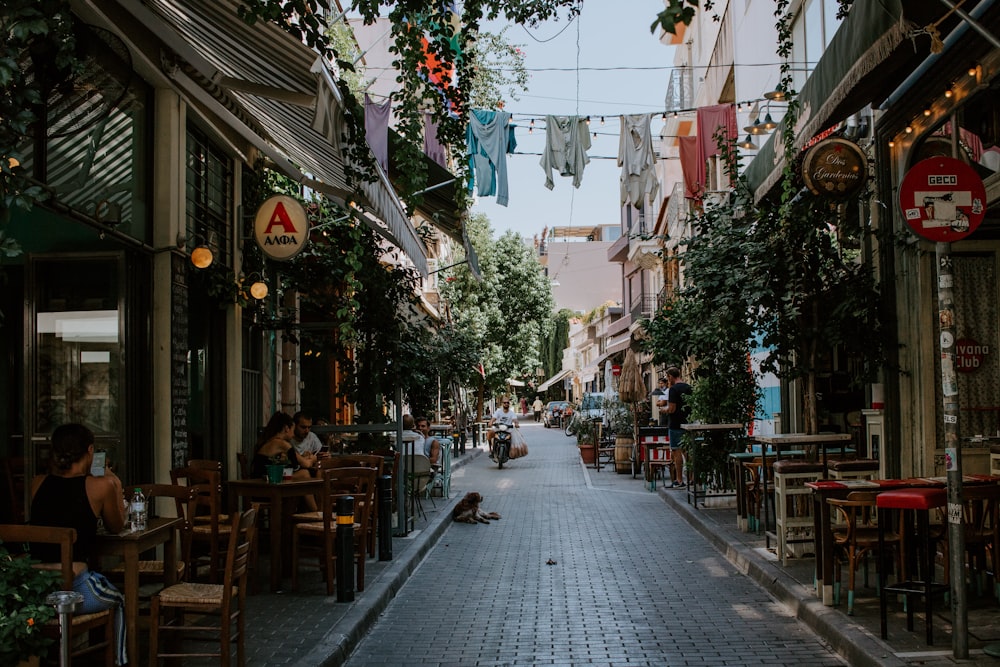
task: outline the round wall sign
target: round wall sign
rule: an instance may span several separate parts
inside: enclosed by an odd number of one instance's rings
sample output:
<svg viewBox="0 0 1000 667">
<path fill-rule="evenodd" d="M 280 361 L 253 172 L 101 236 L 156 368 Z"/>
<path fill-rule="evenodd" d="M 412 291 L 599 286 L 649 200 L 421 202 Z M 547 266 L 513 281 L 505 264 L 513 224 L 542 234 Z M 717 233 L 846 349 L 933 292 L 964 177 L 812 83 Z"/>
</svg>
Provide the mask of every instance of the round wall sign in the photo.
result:
<svg viewBox="0 0 1000 667">
<path fill-rule="evenodd" d="M 809 148 L 803 158 L 802 167 L 802 177 L 809 190 L 815 194 L 833 198 L 847 198 L 858 192 L 863 185 L 868 174 L 868 162 L 864 151 L 856 144 L 839 136 L 822 140 Z"/>
<path fill-rule="evenodd" d="M 974 232 L 985 216 L 986 193 L 982 180 L 972 167 L 957 159 L 949 157 L 933 157 L 918 162 L 906 174 L 900 186 L 899 201 L 905 220 L 915 234 L 933 242 L 950 242 L 962 239 Z"/>
<path fill-rule="evenodd" d="M 308 242 L 309 224 L 305 210 L 298 201 L 291 197 L 283 195 L 277 195 L 269 198 L 261 204 L 255 216 L 254 233 L 256 242 L 266 256 L 277 261 L 285 261 L 291 259 L 304 249 Z"/>
</svg>

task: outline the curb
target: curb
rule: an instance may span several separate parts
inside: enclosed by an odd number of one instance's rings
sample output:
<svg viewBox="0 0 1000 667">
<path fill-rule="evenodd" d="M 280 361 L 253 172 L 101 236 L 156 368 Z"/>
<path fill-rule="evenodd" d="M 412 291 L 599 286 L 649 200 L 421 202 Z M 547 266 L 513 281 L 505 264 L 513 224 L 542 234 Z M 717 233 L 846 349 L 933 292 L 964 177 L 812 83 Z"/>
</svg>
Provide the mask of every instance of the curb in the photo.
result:
<svg viewBox="0 0 1000 667">
<path fill-rule="evenodd" d="M 413 540 L 414 544 L 398 557 L 373 581 L 366 585 L 366 590 L 352 603 L 349 610 L 323 637 L 306 656 L 294 663 L 298 667 L 338 667 L 344 664 L 354 650 L 430 550 L 438 541 L 450 524 L 451 509 L 460 499 L 459 495 L 453 493 L 425 528 L 411 538 L 396 538 Z M 463 458 L 453 461 L 452 471 L 462 467 L 481 455 L 483 450 L 472 447 Z"/>
<path fill-rule="evenodd" d="M 831 646 L 833 650 L 851 665 L 858 667 L 904 667 L 907 663 L 895 656 L 892 648 L 861 625 L 855 623 L 836 609 L 826 606 L 798 582 L 778 567 L 744 545 L 731 543 L 705 523 L 699 516 L 699 511 L 684 502 L 681 497 L 667 489 L 658 489 L 659 496 L 743 574 L 751 579 L 773 597 L 794 612 L 795 616 Z"/>
</svg>

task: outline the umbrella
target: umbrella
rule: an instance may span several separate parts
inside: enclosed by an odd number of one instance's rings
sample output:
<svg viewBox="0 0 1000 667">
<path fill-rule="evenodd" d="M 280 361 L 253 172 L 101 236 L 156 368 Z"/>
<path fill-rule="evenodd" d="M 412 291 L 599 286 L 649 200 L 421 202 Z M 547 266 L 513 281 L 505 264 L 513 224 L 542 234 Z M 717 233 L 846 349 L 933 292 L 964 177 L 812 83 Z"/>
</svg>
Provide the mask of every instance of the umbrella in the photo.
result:
<svg viewBox="0 0 1000 667">
<path fill-rule="evenodd" d="M 648 391 L 642 378 L 637 358 L 633 350 L 629 349 L 626 354 L 622 367 L 618 385 L 619 398 L 626 403 L 639 403 L 646 399 Z"/>
</svg>

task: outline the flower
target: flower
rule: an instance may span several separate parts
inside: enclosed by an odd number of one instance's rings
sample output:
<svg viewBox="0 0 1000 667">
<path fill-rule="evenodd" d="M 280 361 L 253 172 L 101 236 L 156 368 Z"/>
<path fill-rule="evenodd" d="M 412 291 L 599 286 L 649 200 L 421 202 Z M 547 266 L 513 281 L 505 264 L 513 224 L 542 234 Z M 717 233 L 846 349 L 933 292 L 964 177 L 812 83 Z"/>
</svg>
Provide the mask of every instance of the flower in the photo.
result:
<svg viewBox="0 0 1000 667">
<path fill-rule="evenodd" d="M 16 664 L 33 656 L 45 655 L 53 640 L 43 634 L 43 625 L 55 617 L 55 609 L 46 602 L 47 595 L 57 589 L 61 578 L 59 572 L 34 568 L 30 558 L 10 555 L 5 545 L 0 544 L 0 665 Z"/>
<path fill-rule="evenodd" d="M 28 618 L 27 620 L 27 624 L 29 627 L 34 626 L 35 623 L 34 618 Z"/>
</svg>

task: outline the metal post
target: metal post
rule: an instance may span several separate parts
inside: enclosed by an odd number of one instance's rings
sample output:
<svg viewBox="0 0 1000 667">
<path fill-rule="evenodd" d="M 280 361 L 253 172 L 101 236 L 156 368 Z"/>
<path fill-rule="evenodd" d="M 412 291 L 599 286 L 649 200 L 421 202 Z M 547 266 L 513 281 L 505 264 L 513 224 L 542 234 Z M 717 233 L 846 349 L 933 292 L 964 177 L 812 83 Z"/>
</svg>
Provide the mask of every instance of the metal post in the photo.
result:
<svg viewBox="0 0 1000 667">
<path fill-rule="evenodd" d="M 335 548 L 337 561 L 336 568 L 337 602 L 354 602 L 354 498 L 350 496 L 342 496 L 337 499 L 336 514 L 336 533 Z"/>
<path fill-rule="evenodd" d="M 392 479 L 391 475 L 384 475 L 377 480 L 378 492 L 378 533 L 379 561 L 389 561 L 393 560 L 392 545 L 391 517 Z"/>
<path fill-rule="evenodd" d="M 83 595 L 73 591 L 56 591 L 47 596 L 46 603 L 55 607 L 59 617 L 60 639 L 60 667 L 67 667 L 70 663 L 70 635 L 69 628 L 71 623 L 69 617 L 83 600 Z"/>
<path fill-rule="evenodd" d="M 958 433 L 959 396 L 955 363 L 955 322 L 953 296 L 953 275 L 950 243 L 938 242 L 936 246 L 936 257 L 938 277 L 938 303 L 940 334 L 941 382 L 943 398 L 943 420 L 945 463 L 947 478 L 947 510 L 949 533 L 949 556 L 952 622 L 953 626 L 952 641 L 954 658 L 968 659 L 968 624 L 964 558 L 965 551 L 964 538 L 962 490 L 962 459 Z M 932 571 L 924 576 L 934 576 Z"/>
</svg>

